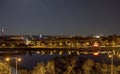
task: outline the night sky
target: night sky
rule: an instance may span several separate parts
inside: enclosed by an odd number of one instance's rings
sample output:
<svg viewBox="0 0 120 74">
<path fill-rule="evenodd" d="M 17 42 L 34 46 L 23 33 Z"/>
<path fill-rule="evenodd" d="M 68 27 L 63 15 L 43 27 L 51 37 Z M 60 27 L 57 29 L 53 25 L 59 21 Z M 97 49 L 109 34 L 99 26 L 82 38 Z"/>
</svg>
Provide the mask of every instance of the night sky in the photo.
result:
<svg viewBox="0 0 120 74">
<path fill-rule="evenodd" d="M 5 34 L 21 34 L 34 35 L 38 34 L 49 35 L 80 35 L 101 34 L 105 35 L 118 34 L 120 35 L 120 0 L 0 0 L 0 27 L 3 27 L 5 31 Z"/>
</svg>

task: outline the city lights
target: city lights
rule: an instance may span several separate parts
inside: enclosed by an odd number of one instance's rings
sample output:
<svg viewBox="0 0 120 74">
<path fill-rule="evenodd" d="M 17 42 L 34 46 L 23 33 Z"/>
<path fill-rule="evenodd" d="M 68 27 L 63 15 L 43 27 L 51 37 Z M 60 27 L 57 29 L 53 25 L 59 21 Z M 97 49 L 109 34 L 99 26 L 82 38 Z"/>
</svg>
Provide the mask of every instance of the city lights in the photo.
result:
<svg viewBox="0 0 120 74">
<path fill-rule="evenodd" d="M 96 47 L 98 46 L 98 43 L 96 41 L 93 46 Z"/>
<path fill-rule="evenodd" d="M 102 35 L 100 38 L 96 37 L 98 38 L 90 37 L 78 37 L 76 38 L 75 36 L 70 38 L 69 37 L 65 37 L 65 39 L 63 35 L 63 37 L 59 36 L 55 37 L 57 36 L 45 36 L 44 38 L 44 34 L 42 38 L 39 38 L 39 36 L 34 37 L 30 36 L 31 37 L 27 36 L 15 36 L 8 38 L 10 37 L 7 37 L 9 40 L 7 41 L 6 39 L 6 42 L 2 41 L 0 43 L 1 44 L 0 48 L 3 52 L 4 48 L 6 50 L 10 50 L 10 49 L 15 53 L 19 53 L 18 50 L 19 49 L 23 50 L 24 49 L 27 54 L 26 50 L 27 51 L 31 54 L 28 55 L 41 54 L 42 56 L 48 54 L 52 56 L 54 54 L 59 54 L 57 55 L 62 56 L 65 54 L 63 53 L 68 54 L 68 56 L 72 55 L 74 54 L 78 56 L 81 55 L 87 56 L 88 55 L 98 56 L 99 54 L 101 55 L 108 54 L 108 56 L 111 60 L 111 74 L 113 69 L 112 65 L 115 65 L 113 64 L 114 58 L 116 54 L 119 58 L 120 56 L 119 51 L 120 50 L 116 48 L 120 48 L 120 44 L 119 42 L 120 38 L 114 39 L 117 41 L 111 41 L 109 37 L 103 38 L 102 39 Z M 17 63 L 23 60 L 20 59 L 22 58 L 16 57 L 14 58 L 6 58 L 6 61 L 15 60 L 16 62 L 16 74 L 17 74 Z M 21 39 L 22 37 L 28 39 Z"/>
<path fill-rule="evenodd" d="M 120 0 L 0 0 L 0 74 L 120 74 Z"/>
<path fill-rule="evenodd" d="M 120 59 L 120 54 L 118 56 Z"/>
<path fill-rule="evenodd" d="M 100 53 L 97 52 L 93 53 L 93 55 L 98 56 L 99 54 Z"/>
</svg>

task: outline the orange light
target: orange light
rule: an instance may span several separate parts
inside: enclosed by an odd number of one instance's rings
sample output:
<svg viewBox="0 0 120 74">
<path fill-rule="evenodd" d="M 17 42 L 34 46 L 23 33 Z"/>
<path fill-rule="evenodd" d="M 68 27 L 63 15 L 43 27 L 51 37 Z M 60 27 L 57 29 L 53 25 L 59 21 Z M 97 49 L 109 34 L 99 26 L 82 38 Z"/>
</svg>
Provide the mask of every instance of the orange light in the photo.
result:
<svg viewBox="0 0 120 74">
<path fill-rule="evenodd" d="M 120 57 L 120 54 L 117 56 Z"/>
<path fill-rule="evenodd" d="M 93 53 L 93 55 L 98 56 L 99 54 L 100 53 L 97 52 Z"/>
<path fill-rule="evenodd" d="M 10 59 L 11 58 L 6 58 L 6 61 L 9 61 Z"/>
<path fill-rule="evenodd" d="M 113 55 L 109 55 L 109 58 L 113 57 L 111 56 Z"/>
<path fill-rule="evenodd" d="M 94 46 L 97 47 L 98 45 L 98 43 L 94 43 L 93 47 Z"/>
<path fill-rule="evenodd" d="M 19 61 L 21 61 L 21 58 L 16 59 Z"/>
</svg>

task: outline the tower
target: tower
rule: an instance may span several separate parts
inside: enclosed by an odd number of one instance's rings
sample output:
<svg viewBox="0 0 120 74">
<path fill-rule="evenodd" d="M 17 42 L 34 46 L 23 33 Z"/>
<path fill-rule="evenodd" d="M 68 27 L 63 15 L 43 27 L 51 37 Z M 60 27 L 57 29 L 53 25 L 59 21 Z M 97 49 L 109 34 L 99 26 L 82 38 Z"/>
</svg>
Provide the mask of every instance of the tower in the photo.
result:
<svg viewBox="0 0 120 74">
<path fill-rule="evenodd" d="M 1 31 L 1 36 L 4 36 L 4 28 L 2 26 Z"/>
</svg>

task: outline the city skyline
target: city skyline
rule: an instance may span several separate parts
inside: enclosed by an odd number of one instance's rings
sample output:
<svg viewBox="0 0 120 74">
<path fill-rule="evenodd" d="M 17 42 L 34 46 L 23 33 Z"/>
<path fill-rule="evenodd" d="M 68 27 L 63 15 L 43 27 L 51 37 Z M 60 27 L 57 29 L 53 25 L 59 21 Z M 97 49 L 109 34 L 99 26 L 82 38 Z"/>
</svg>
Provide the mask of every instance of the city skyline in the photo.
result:
<svg viewBox="0 0 120 74">
<path fill-rule="evenodd" d="M 46 35 L 81 35 L 100 34 L 107 35 L 116 34 L 120 34 L 120 13 L 120 4 L 119 6 L 120 1 L 118 0 L 111 0 L 107 1 L 103 0 L 90 0 L 92 1 L 86 0 L 82 1 L 82 0 L 41 0 L 17 0 L 19 1 L 13 0 L 1 0 L 0 3 L 0 26 L 4 28 L 5 34 L 23 34 L 32 35 L 37 34 L 37 35 L 41 34 Z"/>
<path fill-rule="evenodd" d="M 1 59 L 0 57 L 1 64 L 0 69 L 0 73 L 18 74 L 34 74 L 38 73 L 55 74 L 71 74 L 69 73 L 78 74 L 85 74 L 83 73 L 89 74 L 96 73 L 101 74 L 105 73 L 107 74 L 120 73 L 120 49 L 119 51 L 120 45 L 120 0 L 0 0 L 0 53 Z M 17 61 L 22 61 L 20 62 Z"/>
</svg>

